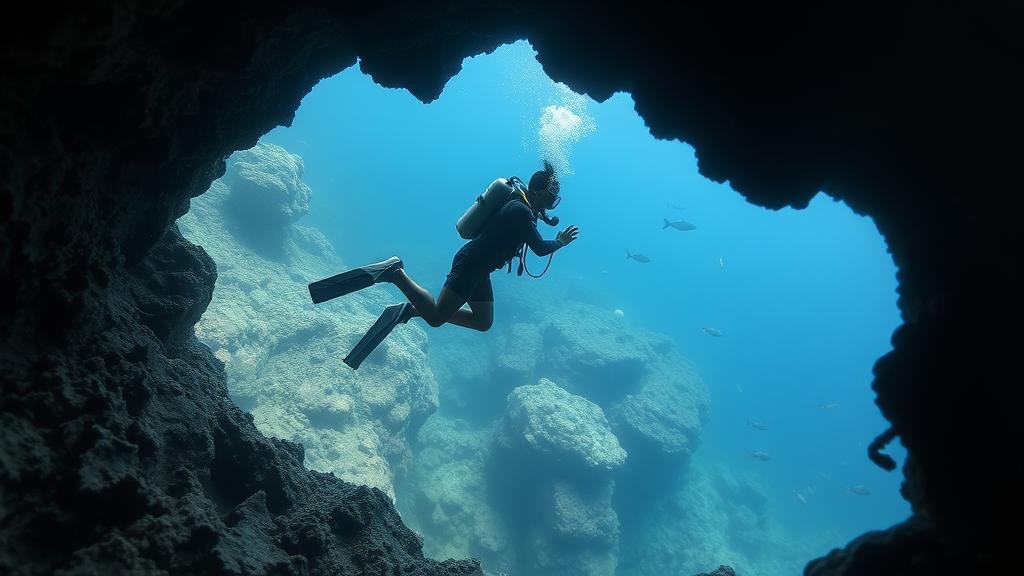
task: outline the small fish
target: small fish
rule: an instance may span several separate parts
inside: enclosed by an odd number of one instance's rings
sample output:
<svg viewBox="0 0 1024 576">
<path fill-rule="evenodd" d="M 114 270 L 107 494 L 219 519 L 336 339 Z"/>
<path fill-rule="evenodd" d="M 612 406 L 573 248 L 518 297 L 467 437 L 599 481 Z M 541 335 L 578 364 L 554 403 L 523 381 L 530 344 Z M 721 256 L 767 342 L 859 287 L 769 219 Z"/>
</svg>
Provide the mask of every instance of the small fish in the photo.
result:
<svg viewBox="0 0 1024 576">
<path fill-rule="evenodd" d="M 724 336 L 722 332 L 712 327 L 702 327 L 702 331 L 711 336 L 716 337 L 720 337 Z"/>
<path fill-rule="evenodd" d="M 620 309 L 615 309 L 612 314 L 618 317 L 624 317 L 624 311 Z"/>
<path fill-rule="evenodd" d="M 857 495 L 864 496 L 868 496 L 872 495 L 871 490 L 866 487 L 862 485 L 856 485 L 848 488 L 847 492 Z"/>
<path fill-rule="evenodd" d="M 806 488 L 805 486 L 805 491 L 810 495 L 812 496 L 815 495 L 815 492 L 812 487 L 808 486 Z"/>
<path fill-rule="evenodd" d="M 772 456 L 763 451 L 759 450 L 753 450 L 755 451 L 748 452 L 747 456 L 753 459 L 760 461 L 768 461 L 773 460 Z"/>
<path fill-rule="evenodd" d="M 756 420 L 747 420 L 747 424 L 752 428 L 759 431 L 764 431 L 768 430 L 768 426 L 764 422 Z"/>
<path fill-rule="evenodd" d="M 679 205 L 671 202 L 667 202 L 667 207 L 672 209 L 679 210 L 686 210 L 685 206 Z"/>
<path fill-rule="evenodd" d="M 819 406 L 820 409 L 824 410 L 829 411 L 833 410 L 839 406 L 839 404 L 837 403 L 827 403 L 829 404 L 824 404 Z"/>
<path fill-rule="evenodd" d="M 794 494 L 796 499 L 803 505 L 807 505 L 808 503 L 806 499 L 803 494 L 802 494 L 798 491 L 794 490 Z"/>
<path fill-rule="evenodd" d="M 739 393 L 743 393 L 743 389 L 739 382 L 736 383 L 736 388 Z"/>
<path fill-rule="evenodd" d="M 831 476 L 828 473 L 820 471 L 816 473 L 819 477 L 827 481 L 831 481 L 832 480 Z"/>
<path fill-rule="evenodd" d="M 724 259 L 723 257 L 720 257 L 719 260 L 720 269 L 724 269 L 725 268 Z"/>
<path fill-rule="evenodd" d="M 672 222 L 667 219 L 663 219 L 664 221 L 663 230 L 670 227 L 682 231 L 690 231 L 696 229 L 696 226 L 684 220 L 680 220 L 675 222 Z"/>
<path fill-rule="evenodd" d="M 642 254 L 630 254 L 627 249 L 626 255 L 627 253 L 627 259 L 632 259 L 638 262 L 643 263 L 649 263 L 651 259 Z"/>
</svg>

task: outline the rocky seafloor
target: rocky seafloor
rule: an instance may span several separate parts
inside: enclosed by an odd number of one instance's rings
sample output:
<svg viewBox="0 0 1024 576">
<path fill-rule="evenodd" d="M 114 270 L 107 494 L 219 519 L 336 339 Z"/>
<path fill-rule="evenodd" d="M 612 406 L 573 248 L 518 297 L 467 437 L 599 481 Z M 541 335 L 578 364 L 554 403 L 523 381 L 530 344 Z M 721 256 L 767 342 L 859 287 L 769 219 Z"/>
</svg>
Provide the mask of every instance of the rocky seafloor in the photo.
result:
<svg viewBox="0 0 1024 576">
<path fill-rule="evenodd" d="M 305 467 L 379 489 L 394 501 L 405 522 L 422 535 L 428 557 L 480 557 L 486 571 L 520 575 L 584 575 L 694 573 L 721 561 L 758 575 L 796 572 L 811 551 L 787 543 L 782 528 L 771 519 L 767 498 L 758 481 L 709 464 L 690 463 L 709 415 L 710 396 L 696 369 L 667 337 L 634 326 L 602 306 L 570 300 L 555 308 L 536 297 L 536 287 L 523 288 L 502 301 L 508 317 L 487 334 L 450 330 L 426 332 L 414 323 L 397 328 L 357 372 L 349 369 L 340 359 L 397 293 L 378 286 L 317 306 L 311 305 L 305 285 L 346 267 L 321 232 L 295 223 L 308 209 L 311 190 L 302 182 L 302 158 L 270 143 L 229 157 L 227 170 L 178 222 L 185 236 L 204 247 L 218 264 L 219 279 L 209 307 L 196 326 L 196 335 L 225 367 L 230 394 L 264 434 L 303 445 Z"/>
</svg>

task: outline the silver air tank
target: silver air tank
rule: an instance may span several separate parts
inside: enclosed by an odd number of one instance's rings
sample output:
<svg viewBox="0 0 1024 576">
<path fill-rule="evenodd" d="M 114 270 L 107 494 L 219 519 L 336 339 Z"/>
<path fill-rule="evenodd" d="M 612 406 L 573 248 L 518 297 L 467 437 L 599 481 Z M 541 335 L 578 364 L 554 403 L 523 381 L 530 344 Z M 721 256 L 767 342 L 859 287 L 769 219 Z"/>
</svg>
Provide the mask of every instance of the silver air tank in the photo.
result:
<svg viewBox="0 0 1024 576">
<path fill-rule="evenodd" d="M 492 182 L 484 192 L 479 196 L 462 216 L 457 221 L 456 228 L 462 238 L 468 240 L 475 238 L 480 234 L 486 221 L 493 214 L 507 201 L 510 195 L 514 190 L 505 178 L 498 178 Z"/>
</svg>

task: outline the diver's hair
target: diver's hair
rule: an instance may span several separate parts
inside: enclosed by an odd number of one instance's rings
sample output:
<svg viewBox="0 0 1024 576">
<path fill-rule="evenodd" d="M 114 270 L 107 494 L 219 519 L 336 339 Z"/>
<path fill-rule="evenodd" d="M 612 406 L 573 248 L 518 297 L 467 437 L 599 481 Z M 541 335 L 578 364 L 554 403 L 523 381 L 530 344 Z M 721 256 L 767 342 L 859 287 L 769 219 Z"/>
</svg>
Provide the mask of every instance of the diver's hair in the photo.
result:
<svg viewBox="0 0 1024 576">
<path fill-rule="evenodd" d="M 554 194 L 559 194 L 560 187 L 554 167 L 548 160 L 543 160 L 544 170 L 537 171 L 531 176 L 528 187 L 532 192 L 539 192 L 547 190 Z"/>
</svg>

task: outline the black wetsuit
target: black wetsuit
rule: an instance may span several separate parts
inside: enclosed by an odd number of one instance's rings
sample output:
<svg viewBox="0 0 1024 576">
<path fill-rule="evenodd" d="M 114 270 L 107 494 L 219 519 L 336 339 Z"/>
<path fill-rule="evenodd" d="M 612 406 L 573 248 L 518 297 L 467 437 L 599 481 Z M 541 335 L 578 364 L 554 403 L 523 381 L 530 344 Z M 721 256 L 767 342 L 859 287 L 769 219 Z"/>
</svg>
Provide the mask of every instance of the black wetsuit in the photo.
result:
<svg viewBox="0 0 1024 576">
<path fill-rule="evenodd" d="M 564 246 L 560 240 L 544 240 L 537 229 L 536 220 L 531 209 L 520 200 L 510 200 L 491 216 L 480 235 L 465 244 L 454 256 L 451 271 L 444 286 L 471 302 L 493 302 L 493 292 L 489 276 L 491 272 L 503 267 L 515 256 L 520 245 L 524 243 L 538 256 L 545 256 Z"/>
</svg>

